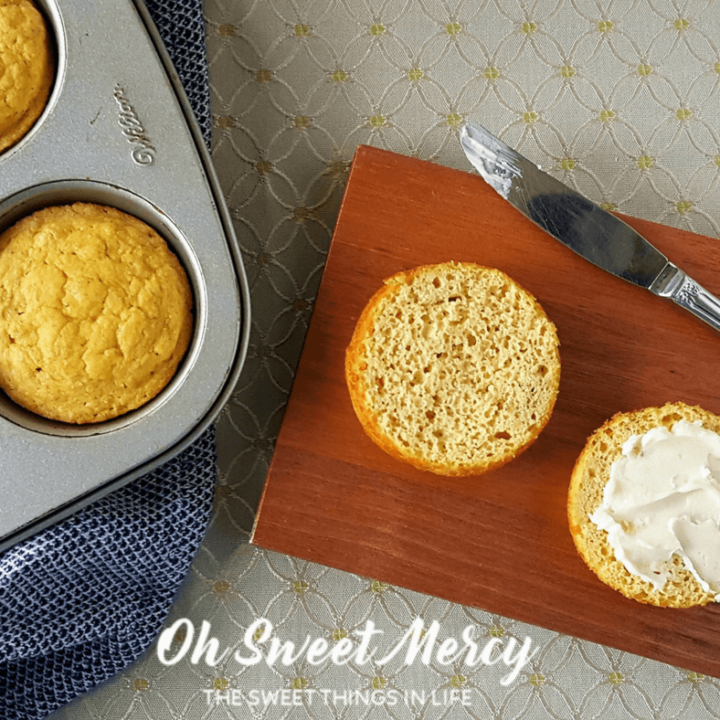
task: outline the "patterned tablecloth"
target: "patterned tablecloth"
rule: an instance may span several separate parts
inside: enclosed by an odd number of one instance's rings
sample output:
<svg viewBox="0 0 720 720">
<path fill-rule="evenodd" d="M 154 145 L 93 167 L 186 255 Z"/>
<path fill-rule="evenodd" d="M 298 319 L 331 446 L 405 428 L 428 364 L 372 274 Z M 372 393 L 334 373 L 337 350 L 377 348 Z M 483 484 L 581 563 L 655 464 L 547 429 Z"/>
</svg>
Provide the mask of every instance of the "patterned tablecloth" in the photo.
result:
<svg viewBox="0 0 720 720">
<path fill-rule="evenodd" d="M 206 9 L 214 120 L 213 155 L 245 256 L 253 303 L 251 350 L 238 389 L 218 420 L 220 477 L 212 526 L 167 625 L 187 617 L 198 630 L 205 619 L 223 646 L 237 646 L 252 621 L 267 617 L 282 641 L 324 637 L 332 644 L 374 621 L 390 644 L 399 640 L 415 617 L 440 621 L 443 635 L 458 637 L 464 628 L 474 624 L 480 637 L 530 639 L 537 654 L 509 686 L 499 683 L 507 668 L 414 663 L 408 666 L 310 664 L 305 657 L 293 663 L 242 667 L 229 656 L 214 667 L 185 659 L 171 667 L 160 663 L 154 646 L 132 669 L 53 716 L 73 720 L 331 717 L 456 718 L 650 718 L 654 720 L 720 718 L 719 680 L 406 590 L 251 547 L 247 542 L 308 323 L 353 153 L 362 142 L 469 171 L 458 145 L 458 127 L 467 119 L 477 120 L 557 177 L 608 208 L 718 237 L 720 226 L 720 2 L 704 0 L 207 0 Z M 304 707 L 290 707 L 281 700 L 254 703 L 249 691 L 299 690 Z M 438 691 L 424 702 L 389 701 L 389 691 Z M 350 702 L 354 690 L 378 690 L 386 705 Z M 468 705 L 443 701 L 451 689 L 467 691 Z"/>
</svg>

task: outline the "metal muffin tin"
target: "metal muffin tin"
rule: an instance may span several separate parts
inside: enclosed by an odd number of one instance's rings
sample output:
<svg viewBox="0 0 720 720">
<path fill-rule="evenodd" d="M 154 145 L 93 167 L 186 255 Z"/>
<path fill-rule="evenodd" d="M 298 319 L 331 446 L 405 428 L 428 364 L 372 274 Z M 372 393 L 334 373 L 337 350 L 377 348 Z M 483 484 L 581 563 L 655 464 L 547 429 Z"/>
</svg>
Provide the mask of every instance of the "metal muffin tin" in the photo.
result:
<svg viewBox="0 0 720 720">
<path fill-rule="evenodd" d="M 245 357 L 249 332 L 249 293 L 239 250 L 221 192 L 191 108 L 144 5 L 127 0 L 89 3 L 84 0 L 36 0 L 55 38 L 57 67 L 54 86 L 45 112 L 25 138 L 0 155 L 0 232 L 39 207 L 82 201 L 111 205 L 144 220 L 162 235 L 181 260 L 192 284 L 195 312 L 194 334 L 188 353 L 171 383 L 152 402 L 122 417 L 95 425 L 74 426 L 50 421 L 19 408 L 0 391 L 0 551 L 166 461 L 195 440 L 210 424 L 232 392 Z"/>
</svg>

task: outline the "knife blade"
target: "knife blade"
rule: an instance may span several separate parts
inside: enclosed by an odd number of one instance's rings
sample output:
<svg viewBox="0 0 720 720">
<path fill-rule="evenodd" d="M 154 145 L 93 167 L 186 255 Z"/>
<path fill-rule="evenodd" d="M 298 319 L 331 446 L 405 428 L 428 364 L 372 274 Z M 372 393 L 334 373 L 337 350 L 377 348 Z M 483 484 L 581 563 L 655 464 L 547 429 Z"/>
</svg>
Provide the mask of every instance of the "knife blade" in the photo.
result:
<svg viewBox="0 0 720 720">
<path fill-rule="evenodd" d="M 462 126 L 460 134 L 461 145 L 468 159 L 484 180 L 506 200 L 542 229 L 591 263 L 612 274 L 662 297 L 670 299 L 720 332 L 720 300 L 691 278 L 631 227 L 550 175 L 476 123 L 470 122 Z"/>
</svg>

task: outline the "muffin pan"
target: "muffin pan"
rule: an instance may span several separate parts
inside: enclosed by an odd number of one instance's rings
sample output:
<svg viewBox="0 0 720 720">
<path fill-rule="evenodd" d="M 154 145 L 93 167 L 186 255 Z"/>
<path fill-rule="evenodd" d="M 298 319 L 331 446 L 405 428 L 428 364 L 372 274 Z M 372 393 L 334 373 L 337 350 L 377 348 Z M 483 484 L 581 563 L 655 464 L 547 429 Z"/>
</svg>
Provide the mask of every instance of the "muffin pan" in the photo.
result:
<svg viewBox="0 0 720 720">
<path fill-rule="evenodd" d="M 238 246 L 202 137 L 186 97 L 144 5 L 125 2 L 86 3 L 79 0 L 37 0 L 54 36 L 57 58 L 55 82 L 46 109 L 28 135 L 0 156 L 0 231 L 41 207 L 80 201 L 113 206 L 145 221 L 161 234 L 180 259 L 191 282 L 194 298 L 194 334 L 187 354 L 172 382 L 153 400 L 136 411 L 97 425 L 74 426 L 50 421 L 22 409 L 0 392 L 0 551 L 171 458 L 198 437 L 212 421 L 232 391 L 244 360 L 249 334 L 249 294 Z"/>
</svg>

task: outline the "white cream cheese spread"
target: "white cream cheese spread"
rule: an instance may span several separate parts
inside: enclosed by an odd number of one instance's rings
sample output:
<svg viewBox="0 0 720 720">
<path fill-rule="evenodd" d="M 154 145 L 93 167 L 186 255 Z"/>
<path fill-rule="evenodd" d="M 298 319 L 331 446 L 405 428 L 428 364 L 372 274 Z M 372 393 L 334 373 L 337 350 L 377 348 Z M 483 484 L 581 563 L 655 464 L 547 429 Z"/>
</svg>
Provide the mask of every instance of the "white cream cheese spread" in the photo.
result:
<svg viewBox="0 0 720 720">
<path fill-rule="evenodd" d="M 666 562 L 675 554 L 680 556 L 706 592 L 716 592 L 715 600 L 720 602 L 720 435 L 702 427 L 701 423 L 680 420 L 669 430 L 665 427 L 657 427 L 640 436 L 635 434 L 625 442 L 622 449 L 623 456 L 613 463 L 601 506 L 590 516 L 591 521 L 608 533 L 608 541 L 618 559 L 628 571 L 651 583 L 657 591 L 662 589 L 668 577 Z"/>
</svg>

